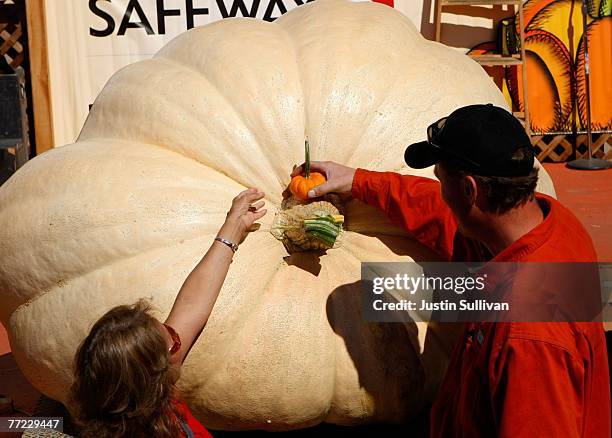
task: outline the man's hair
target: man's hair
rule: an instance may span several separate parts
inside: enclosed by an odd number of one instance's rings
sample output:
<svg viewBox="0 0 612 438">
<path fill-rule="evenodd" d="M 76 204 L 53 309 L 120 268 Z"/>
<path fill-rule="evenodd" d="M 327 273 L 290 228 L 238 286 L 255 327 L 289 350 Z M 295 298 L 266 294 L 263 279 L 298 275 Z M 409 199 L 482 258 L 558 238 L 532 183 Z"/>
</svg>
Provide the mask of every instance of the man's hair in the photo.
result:
<svg viewBox="0 0 612 438">
<path fill-rule="evenodd" d="M 173 407 L 174 385 L 177 373 L 171 366 L 167 345 L 156 320 L 150 313 L 150 307 L 146 301 L 142 300 L 133 305 L 121 305 L 110 310 L 96 322 L 76 353 L 75 362 L 75 380 L 71 389 L 71 401 L 76 409 L 78 423 L 82 428 L 79 436 L 100 438 L 113 437 L 176 437 L 182 434 L 178 420 L 182 415 Z"/>
<path fill-rule="evenodd" d="M 538 167 L 534 167 L 528 175 L 524 176 L 503 177 L 493 176 L 481 176 L 462 170 L 452 162 L 443 162 L 442 164 L 446 172 L 452 176 L 458 178 L 462 178 L 467 175 L 472 176 L 476 182 L 479 190 L 483 193 L 486 201 L 484 211 L 497 214 L 503 214 L 528 202 L 533 200 L 535 196 L 535 191 L 537 184 L 539 171 Z M 533 159 L 533 152 L 527 148 L 520 148 L 512 155 L 511 160 L 517 162 Z"/>
</svg>

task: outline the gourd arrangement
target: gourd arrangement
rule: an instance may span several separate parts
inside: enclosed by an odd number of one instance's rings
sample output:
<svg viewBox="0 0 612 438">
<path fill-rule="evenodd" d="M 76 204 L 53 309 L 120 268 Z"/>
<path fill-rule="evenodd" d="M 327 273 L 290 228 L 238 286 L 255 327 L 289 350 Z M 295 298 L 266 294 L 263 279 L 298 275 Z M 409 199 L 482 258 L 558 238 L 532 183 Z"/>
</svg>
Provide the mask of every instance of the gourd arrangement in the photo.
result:
<svg viewBox="0 0 612 438">
<path fill-rule="evenodd" d="M 293 10 L 272 23 L 249 19 L 225 20 L 188 31 L 170 42 L 152 59 L 136 63 L 114 74 L 98 97 L 76 143 L 55 149 L 32 160 L 0 188 L 0 319 L 8 329 L 12 350 L 20 369 L 36 388 L 52 398 L 65 402 L 72 379 L 72 356 L 94 322 L 111 307 L 149 297 L 163 321 L 184 279 L 210 245 L 224 219 L 232 198 L 247 186 L 265 190 L 268 214 L 240 246 L 210 319 L 183 366 L 179 386 L 196 416 L 209 428 L 287 430 L 328 422 L 347 425 L 408 421 L 432 395 L 448 352 L 424 324 L 369 323 L 361 316 L 360 263 L 364 261 L 406 261 L 431 255 L 378 211 L 353 199 L 320 199 L 311 203 L 283 197 L 293 164 L 303 163 L 305 139 L 309 142 L 312 160 L 334 160 L 353 167 L 414 173 L 402 163 L 405 145 L 424 138 L 427 125 L 463 105 L 488 102 L 505 107 L 503 97 L 478 64 L 456 51 L 424 39 L 406 17 L 384 5 L 336 0 L 319 0 Z M 541 190 L 552 194 L 550 179 L 543 173 Z M 306 236 L 291 235 L 291 223 L 302 226 Z M 301 196 L 306 189 L 296 182 L 295 193 Z M 431 168 L 419 174 L 433 177 Z"/>
<path fill-rule="evenodd" d="M 326 182 L 326 177 L 320 173 L 310 171 L 310 151 L 308 141 L 305 141 L 305 159 L 303 175 L 297 175 L 292 178 L 289 187 L 290 197 L 281 203 L 281 208 L 276 214 L 271 233 L 278 239 L 283 242 L 288 252 L 323 250 L 334 248 L 341 234 L 345 216 L 341 215 L 342 203 L 338 195 L 330 194 L 309 201 L 308 191 Z"/>
</svg>

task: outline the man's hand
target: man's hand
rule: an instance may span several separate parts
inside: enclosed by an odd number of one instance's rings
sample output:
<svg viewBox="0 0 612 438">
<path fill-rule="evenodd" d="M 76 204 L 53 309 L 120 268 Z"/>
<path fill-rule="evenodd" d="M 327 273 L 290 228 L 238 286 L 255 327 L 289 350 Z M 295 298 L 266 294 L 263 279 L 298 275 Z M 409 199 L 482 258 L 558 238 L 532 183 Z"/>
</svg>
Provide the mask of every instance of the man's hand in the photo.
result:
<svg viewBox="0 0 612 438">
<path fill-rule="evenodd" d="M 356 169 L 333 162 L 329 161 L 312 161 L 310 164 L 310 170 L 320 172 L 325 175 L 327 180 L 325 183 L 311 189 L 308 193 L 309 198 L 319 197 L 331 192 L 342 194 L 351 192 L 352 184 Z M 303 173 L 304 164 L 294 167 L 291 176 L 292 178 Z"/>
<path fill-rule="evenodd" d="M 232 200 L 232 206 L 227 215 L 227 218 L 218 235 L 238 244 L 245 238 L 248 231 L 256 221 L 265 215 L 267 210 L 263 208 L 265 203 L 262 199 L 266 195 L 257 188 L 251 188 L 241 192 Z"/>
</svg>

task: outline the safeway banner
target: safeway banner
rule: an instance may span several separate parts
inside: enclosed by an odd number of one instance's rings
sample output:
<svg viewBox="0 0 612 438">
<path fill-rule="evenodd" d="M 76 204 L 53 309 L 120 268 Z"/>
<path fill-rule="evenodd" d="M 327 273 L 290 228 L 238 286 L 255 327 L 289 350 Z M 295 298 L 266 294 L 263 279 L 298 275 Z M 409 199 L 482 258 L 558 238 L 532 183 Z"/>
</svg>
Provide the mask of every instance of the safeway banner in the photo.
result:
<svg viewBox="0 0 612 438">
<path fill-rule="evenodd" d="M 45 2 L 53 125 L 55 147 L 75 141 L 86 118 L 91 104 L 109 79 L 116 71 L 129 64 L 151 57 L 163 46 L 175 37 L 189 29 L 223 19 L 235 17 L 250 17 L 268 21 L 272 21 L 292 9 L 312 0 L 40 0 Z M 376 0 L 404 13 L 420 28 L 424 3 L 420 0 Z"/>
</svg>

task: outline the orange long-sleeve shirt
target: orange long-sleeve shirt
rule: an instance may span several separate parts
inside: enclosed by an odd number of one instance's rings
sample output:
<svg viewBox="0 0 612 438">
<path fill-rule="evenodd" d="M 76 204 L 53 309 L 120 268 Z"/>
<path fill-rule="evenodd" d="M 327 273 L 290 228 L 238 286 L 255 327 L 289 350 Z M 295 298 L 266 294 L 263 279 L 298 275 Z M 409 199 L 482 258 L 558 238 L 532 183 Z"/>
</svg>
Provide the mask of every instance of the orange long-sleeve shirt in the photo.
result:
<svg viewBox="0 0 612 438">
<path fill-rule="evenodd" d="M 431 437 L 610 437 L 610 391 L 608 362 L 604 332 L 601 323 L 483 323 L 468 323 L 453 350 L 447 371 L 431 413 Z M 544 221 L 493 258 L 480 242 L 466 238 L 457 231 L 457 223 L 450 210 L 440 197 L 440 182 L 426 178 L 357 169 L 352 188 L 353 196 L 384 211 L 393 222 L 405 228 L 419 241 L 450 261 L 549 262 L 596 262 L 596 255 L 590 236 L 574 215 L 553 198 L 538 193 L 536 198 L 545 213 Z"/>
</svg>

